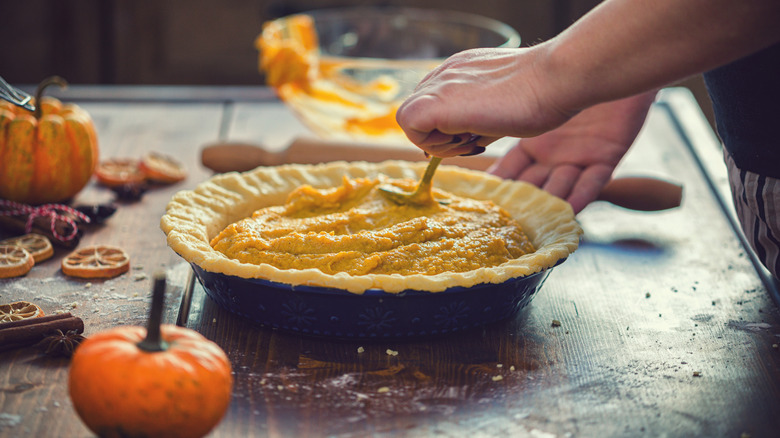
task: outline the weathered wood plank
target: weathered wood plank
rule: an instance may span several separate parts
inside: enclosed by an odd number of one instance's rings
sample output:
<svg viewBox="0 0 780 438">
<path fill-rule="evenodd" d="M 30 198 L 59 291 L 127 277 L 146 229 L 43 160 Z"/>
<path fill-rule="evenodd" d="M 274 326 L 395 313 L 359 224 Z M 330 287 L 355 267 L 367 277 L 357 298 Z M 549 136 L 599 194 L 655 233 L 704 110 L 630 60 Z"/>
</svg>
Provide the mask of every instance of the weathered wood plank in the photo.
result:
<svg viewBox="0 0 780 438">
<path fill-rule="evenodd" d="M 114 279 L 104 280 L 84 280 L 67 277 L 60 271 L 60 261 L 69 251 L 58 248 L 54 257 L 36 266 L 24 277 L 0 280 L 0 303 L 25 300 L 37 303 L 48 313 L 68 310 L 85 321 L 85 335 L 120 325 L 144 325 L 147 317 L 152 274 L 161 269 L 168 271 L 170 286 L 165 320 L 172 323 L 176 318 L 183 287 L 189 274 L 189 267 L 180 263 L 181 259 L 167 247 L 159 222 L 168 201 L 176 190 L 193 187 L 209 174 L 199 164 L 199 146 L 217 137 L 222 111 L 222 104 L 118 103 L 82 103 L 92 116 L 97 127 L 102 157 L 139 157 L 145 152 L 154 150 L 176 156 L 189 171 L 189 177 L 181 183 L 149 190 L 138 202 L 119 202 L 117 212 L 103 225 L 89 227 L 79 245 L 110 244 L 122 247 L 131 257 L 131 271 Z M 0 412 L 20 422 L 11 428 L 0 421 L 0 436 L 85 436 L 89 434 L 73 412 L 67 392 L 67 360 L 48 358 L 33 348 L 23 348 L 0 353 Z M 113 201 L 114 193 L 92 182 L 74 201 L 74 205 Z"/>
<path fill-rule="evenodd" d="M 561 436 L 710 436 L 771 435 L 779 425 L 780 367 L 776 344 L 777 310 L 718 203 L 666 107 L 656 106 L 640 139 L 620 167 L 619 175 L 653 175 L 683 183 L 686 195 L 680 209 L 656 213 L 637 213 L 602 203 L 593 204 L 578 216 L 585 230 L 582 246 L 567 262 L 556 268 L 530 307 L 515 319 L 456 336 L 400 342 L 345 342 L 301 337 L 259 327 L 223 311 L 196 286 L 190 326 L 208 335 L 227 350 L 236 369 L 237 383 L 233 405 L 214 436 L 361 436 L 396 432 L 410 436 L 510 436 L 529 436 L 536 432 Z M 398 356 L 388 356 L 386 349 L 398 350 Z M 550 326 L 553 319 L 561 321 L 561 327 Z"/>
<path fill-rule="evenodd" d="M 674 104 L 656 106 L 637 144 L 621 165 L 620 175 L 650 175 L 675 180 L 686 186 L 683 206 L 665 213 L 636 213 L 604 203 L 592 204 L 578 216 L 585 232 L 581 248 L 553 272 L 529 308 L 511 320 L 452 336 L 404 341 L 351 342 L 302 337 L 256 326 L 221 309 L 196 285 L 187 324 L 223 346 L 235 368 L 236 385 L 229 413 L 210 436 L 364 436 L 369 435 L 436 436 L 741 436 L 772 436 L 780 425 L 780 357 L 777 347 L 778 311 L 679 130 L 680 114 L 669 114 Z M 191 269 L 166 246 L 158 221 L 171 194 L 180 189 L 193 187 L 209 175 L 199 164 L 199 147 L 217 139 L 238 139 L 282 147 L 306 129 L 278 102 L 253 102 L 169 100 L 162 102 L 124 101 L 120 103 L 83 102 L 98 126 L 104 156 L 136 156 L 153 149 L 177 156 L 191 172 L 184 183 L 149 191 L 140 202 L 124 203 L 109 222 L 88 232 L 82 243 L 118 243 L 142 268 L 113 280 L 88 282 L 64 277 L 57 266 L 64 250 L 23 278 L 0 281 L 0 300 L 29 299 L 40 301 L 47 312 L 69 310 L 85 320 L 88 334 L 120 324 L 144 324 L 151 273 L 165 268 L 171 285 L 166 320 L 173 322 Z M 0 436 L 90 435 L 73 412 L 67 393 L 67 361 L 42 356 L 33 349 L 18 349 L 0 356 Z M 111 201 L 112 192 L 91 184 L 75 202 Z M 715 138 L 697 134 L 697 139 L 716 149 Z"/>
</svg>

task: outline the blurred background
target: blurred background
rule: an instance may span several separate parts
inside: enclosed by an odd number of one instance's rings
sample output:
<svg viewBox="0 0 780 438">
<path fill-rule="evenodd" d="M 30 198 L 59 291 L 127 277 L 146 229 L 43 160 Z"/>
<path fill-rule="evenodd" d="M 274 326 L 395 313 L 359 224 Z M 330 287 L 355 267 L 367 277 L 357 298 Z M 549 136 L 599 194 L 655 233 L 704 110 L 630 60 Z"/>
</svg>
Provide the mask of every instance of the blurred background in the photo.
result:
<svg viewBox="0 0 780 438">
<path fill-rule="evenodd" d="M 25 0 L 0 0 L 0 13 L 3 23 L 0 27 L 0 75 L 13 84 L 33 84 L 55 73 L 75 84 L 217 85 L 261 85 L 264 81 L 257 68 L 257 52 L 253 43 L 265 21 L 293 13 L 327 7 L 350 6 L 409 6 L 434 9 L 447 9 L 479 14 L 505 22 L 517 30 L 526 46 L 551 38 L 597 4 L 598 0 L 498 0 L 484 1 L 460 0 Z M 712 120 L 710 105 L 700 78 L 696 77 L 679 84 L 693 90 L 708 119 Z"/>
</svg>

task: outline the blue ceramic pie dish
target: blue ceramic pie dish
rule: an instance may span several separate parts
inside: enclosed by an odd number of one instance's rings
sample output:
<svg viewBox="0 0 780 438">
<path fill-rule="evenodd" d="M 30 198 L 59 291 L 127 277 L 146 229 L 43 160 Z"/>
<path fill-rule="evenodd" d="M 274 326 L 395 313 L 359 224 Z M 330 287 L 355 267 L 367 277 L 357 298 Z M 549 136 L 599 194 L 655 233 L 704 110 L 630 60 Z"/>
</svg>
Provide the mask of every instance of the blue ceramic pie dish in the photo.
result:
<svg viewBox="0 0 780 438">
<path fill-rule="evenodd" d="M 210 298 L 226 310 L 267 327 L 306 335 L 340 339 L 376 339 L 422 337 L 451 334 L 513 317 L 532 300 L 553 268 L 568 258 L 578 245 L 581 230 L 568 203 L 526 183 L 504 180 L 484 173 L 451 166 L 439 166 L 436 185 L 458 196 L 489 200 L 506 209 L 526 230 L 536 250 L 498 265 L 464 272 L 446 272 L 429 275 L 367 274 L 355 277 L 342 272 L 331 276 L 315 269 L 280 269 L 268 264 L 244 263 L 228 257 L 211 246 L 211 241 L 227 226 L 264 207 L 284 204 L 292 190 L 305 185 L 325 188 L 338 187 L 345 178 L 419 178 L 427 164 L 387 161 L 382 163 L 336 162 L 319 165 L 288 165 L 217 175 L 190 191 L 184 190 L 173 196 L 161 221 L 170 247 L 191 265 L 196 277 Z"/>
<path fill-rule="evenodd" d="M 250 279 L 206 271 L 193 262 L 192 267 L 198 280 L 210 297 L 226 310 L 267 327 L 308 335 L 347 339 L 381 339 L 435 336 L 471 329 L 512 317 L 529 304 L 553 268 L 524 277 L 512 279 L 499 284 L 481 284 L 469 287 L 455 287 L 439 292 L 430 292 L 411 290 L 398 293 L 388 293 L 374 288 L 358 294 L 332 288 L 289 285 L 261 279 Z"/>
</svg>

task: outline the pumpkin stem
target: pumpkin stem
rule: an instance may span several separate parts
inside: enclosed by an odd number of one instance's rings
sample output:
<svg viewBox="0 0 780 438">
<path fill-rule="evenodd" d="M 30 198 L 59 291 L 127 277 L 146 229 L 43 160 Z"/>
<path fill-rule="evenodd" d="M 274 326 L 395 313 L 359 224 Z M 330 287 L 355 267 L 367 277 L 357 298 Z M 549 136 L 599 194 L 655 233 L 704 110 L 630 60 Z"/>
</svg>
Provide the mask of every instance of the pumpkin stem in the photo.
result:
<svg viewBox="0 0 780 438">
<path fill-rule="evenodd" d="M 151 352 L 157 352 L 164 351 L 168 348 L 168 344 L 162 339 L 161 332 L 161 326 L 164 307 L 164 299 L 166 284 L 166 278 L 164 273 L 160 272 L 154 274 L 152 296 L 152 300 L 147 328 L 147 334 L 145 339 L 137 344 L 138 348 L 144 351 Z"/>
<path fill-rule="evenodd" d="M 37 87 L 35 94 L 35 106 L 34 117 L 39 120 L 42 116 L 42 101 L 43 93 L 44 89 L 51 85 L 55 84 L 59 86 L 64 89 L 68 85 L 66 81 L 62 78 L 58 76 L 52 76 L 43 80 Z"/>
</svg>

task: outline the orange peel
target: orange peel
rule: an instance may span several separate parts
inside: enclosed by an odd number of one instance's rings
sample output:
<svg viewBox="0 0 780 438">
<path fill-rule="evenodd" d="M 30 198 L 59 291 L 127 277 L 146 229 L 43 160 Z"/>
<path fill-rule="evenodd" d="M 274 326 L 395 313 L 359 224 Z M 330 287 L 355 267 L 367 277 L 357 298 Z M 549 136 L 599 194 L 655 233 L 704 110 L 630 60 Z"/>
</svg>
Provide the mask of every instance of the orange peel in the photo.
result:
<svg viewBox="0 0 780 438">
<path fill-rule="evenodd" d="M 130 267 L 130 258 L 124 250 L 118 247 L 106 245 L 97 245 L 82 248 L 75 250 L 64 258 L 61 265 L 62 271 L 65 275 L 82 278 L 111 278 L 122 274 L 128 271 Z"/>
<path fill-rule="evenodd" d="M 14 245 L 0 245 L 0 278 L 9 278 L 21 276 L 26 274 L 31 270 L 35 263 L 33 256 L 24 248 Z"/>
<path fill-rule="evenodd" d="M 0 323 L 16 321 L 24 319 L 34 318 L 44 316 L 44 311 L 37 305 L 33 303 L 25 301 L 20 301 L 8 304 L 0 304 Z"/>
</svg>

